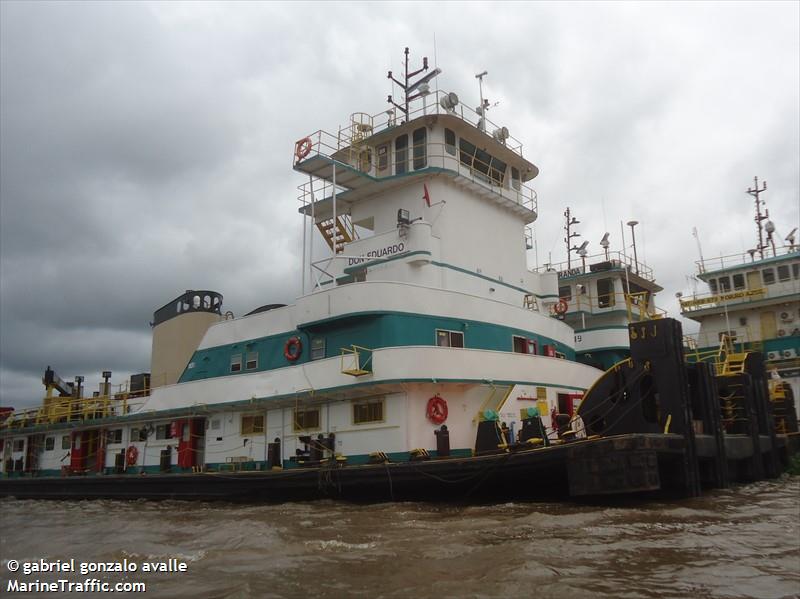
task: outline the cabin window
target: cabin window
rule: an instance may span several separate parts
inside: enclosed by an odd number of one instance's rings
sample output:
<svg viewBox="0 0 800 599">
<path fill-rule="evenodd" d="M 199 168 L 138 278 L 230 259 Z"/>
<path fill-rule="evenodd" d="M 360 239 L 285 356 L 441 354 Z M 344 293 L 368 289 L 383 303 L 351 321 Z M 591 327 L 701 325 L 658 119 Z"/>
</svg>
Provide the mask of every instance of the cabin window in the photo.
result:
<svg viewBox="0 0 800 599">
<path fill-rule="evenodd" d="M 130 435 L 130 442 L 145 441 L 147 440 L 148 432 L 146 428 L 132 428 Z"/>
<path fill-rule="evenodd" d="M 293 431 L 298 432 L 313 430 L 318 430 L 320 427 L 320 409 L 296 409 L 294 413 Z"/>
<path fill-rule="evenodd" d="M 386 171 L 389 167 L 389 144 L 384 144 L 377 147 L 378 165 L 378 171 Z"/>
<path fill-rule="evenodd" d="M 47 437 L 45 440 L 45 449 L 46 451 L 50 451 L 54 450 L 55 444 L 55 437 Z"/>
<path fill-rule="evenodd" d="M 325 358 L 326 352 L 326 347 L 325 338 L 321 337 L 317 337 L 311 339 L 310 360 L 316 360 Z"/>
<path fill-rule="evenodd" d="M 169 439 L 173 438 L 172 433 L 172 429 L 171 424 L 167 423 L 168 424 L 161 424 L 156 426 L 156 440 L 162 440 Z"/>
<path fill-rule="evenodd" d="M 395 139 L 395 173 L 397 175 L 406 173 L 408 169 L 407 160 L 408 134 L 404 134 Z"/>
<path fill-rule="evenodd" d="M 709 285 L 710 290 L 712 294 L 716 294 L 717 292 L 717 283 L 716 279 L 709 279 L 708 283 Z"/>
<path fill-rule="evenodd" d="M 246 367 L 247 370 L 255 370 L 258 366 L 258 352 L 247 352 Z"/>
<path fill-rule="evenodd" d="M 793 278 L 798 279 L 800 279 L 800 263 L 794 263 L 793 265 L 792 263 L 792 268 Z"/>
<path fill-rule="evenodd" d="M 24 439 L 16 439 L 13 443 L 13 451 L 16 452 L 20 452 L 24 451 L 25 441 Z"/>
<path fill-rule="evenodd" d="M 777 267 L 778 280 L 782 282 L 790 280 L 790 274 L 789 265 L 781 265 Z"/>
<path fill-rule="evenodd" d="M 559 286 L 558 291 L 559 298 L 564 299 L 568 301 L 572 299 L 571 288 L 570 284 L 565 286 Z"/>
<path fill-rule="evenodd" d="M 520 190 L 521 186 L 520 174 L 519 170 L 515 167 L 511 167 L 511 183 L 512 187 L 516 190 Z"/>
<path fill-rule="evenodd" d="M 241 371 L 242 367 L 242 354 L 235 354 L 231 356 L 230 363 L 230 372 L 237 372 Z"/>
<path fill-rule="evenodd" d="M 209 426 L 210 430 L 220 430 L 221 428 L 221 420 L 218 418 L 214 419 L 212 419 Z"/>
<path fill-rule="evenodd" d="M 555 357 L 559 359 L 566 359 L 566 354 L 562 352 L 556 351 L 555 353 Z"/>
<path fill-rule="evenodd" d="M 353 403 L 353 424 L 361 424 L 379 422 L 384 422 L 384 399 Z"/>
<path fill-rule="evenodd" d="M 775 283 L 775 274 L 773 268 L 770 268 L 762 270 L 762 277 L 764 285 L 770 285 Z"/>
<path fill-rule="evenodd" d="M 464 336 L 463 332 L 440 330 L 436 329 L 436 344 L 440 347 L 445 347 L 464 348 Z"/>
<path fill-rule="evenodd" d="M 122 444 L 122 429 L 115 429 L 107 431 L 107 435 L 106 440 L 107 444 Z"/>
<path fill-rule="evenodd" d="M 745 289 L 745 280 L 743 274 L 734 274 L 732 278 L 733 278 L 733 284 L 734 290 L 740 290 Z"/>
<path fill-rule="evenodd" d="M 423 127 L 414 131 L 412 135 L 413 147 L 413 166 L 414 170 L 418 170 L 427 167 L 427 129 Z"/>
<path fill-rule="evenodd" d="M 61 440 L 62 450 L 69 450 L 71 447 L 71 440 L 69 435 L 64 435 Z"/>
<path fill-rule="evenodd" d="M 719 288 L 721 293 L 729 292 L 731 289 L 730 280 L 729 276 L 719 277 L 718 283 L 719 281 Z"/>
<path fill-rule="evenodd" d="M 598 279 L 597 283 L 598 299 L 598 308 L 604 308 L 615 306 L 614 282 L 613 278 L 606 278 L 602 279 Z"/>
<path fill-rule="evenodd" d="M 447 153 L 454 156 L 456 153 L 456 135 L 452 130 L 445 128 L 444 133 L 445 145 L 445 149 Z"/>
<path fill-rule="evenodd" d="M 242 415 L 241 420 L 241 434 L 245 435 L 260 434 L 265 432 L 265 418 L 263 414 L 254 414 L 250 415 Z"/>
</svg>

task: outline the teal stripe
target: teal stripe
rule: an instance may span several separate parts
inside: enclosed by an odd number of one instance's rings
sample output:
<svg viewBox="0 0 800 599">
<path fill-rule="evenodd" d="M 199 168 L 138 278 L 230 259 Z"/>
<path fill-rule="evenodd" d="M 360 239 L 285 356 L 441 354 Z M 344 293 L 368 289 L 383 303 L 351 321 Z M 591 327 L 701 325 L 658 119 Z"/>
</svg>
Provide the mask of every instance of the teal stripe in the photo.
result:
<svg viewBox="0 0 800 599">
<path fill-rule="evenodd" d="M 537 340 L 539 346 L 552 345 L 569 359 L 574 359 L 574 349 L 533 331 L 467 319 L 389 311 L 369 311 L 341 315 L 305 324 L 298 330 L 195 351 L 191 361 L 194 367 L 185 369 L 179 382 L 186 382 L 226 376 L 239 376 L 247 373 L 267 371 L 310 362 L 311 338 L 325 339 L 325 358 L 340 356 L 340 348 L 356 345 L 373 349 L 413 346 L 432 346 L 436 345 L 435 330 L 463 332 L 465 348 L 509 352 L 513 350 L 512 336 L 516 335 Z M 303 348 L 301 355 L 294 363 L 284 357 L 284 344 L 292 336 L 300 337 Z M 246 370 L 246 355 L 249 351 L 258 353 L 258 363 L 255 369 Z M 242 370 L 230 373 L 231 355 L 242 355 Z"/>
</svg>

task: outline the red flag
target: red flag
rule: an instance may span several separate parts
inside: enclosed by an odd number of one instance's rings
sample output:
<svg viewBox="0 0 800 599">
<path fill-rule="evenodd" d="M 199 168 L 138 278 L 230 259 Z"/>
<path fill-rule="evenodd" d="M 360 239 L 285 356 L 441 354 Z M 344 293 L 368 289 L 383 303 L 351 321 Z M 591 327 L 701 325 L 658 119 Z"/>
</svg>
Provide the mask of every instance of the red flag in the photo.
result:
<svg viewBox="0 0 800 599">
<path fill-rule="evenodd" d="M 423 184 L 424 189 L 424 193 L 423 198 L 428 207 L 430 207 L 431 203 L 429 194 L 428 189 L 426 184 Z"/>
</svg>

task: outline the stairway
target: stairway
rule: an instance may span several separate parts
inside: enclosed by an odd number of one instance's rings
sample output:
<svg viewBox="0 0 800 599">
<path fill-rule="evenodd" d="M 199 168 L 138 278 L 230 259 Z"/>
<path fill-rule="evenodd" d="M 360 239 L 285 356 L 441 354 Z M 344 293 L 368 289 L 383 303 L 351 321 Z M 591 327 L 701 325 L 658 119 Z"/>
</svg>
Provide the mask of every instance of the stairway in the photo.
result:
<svg viewBox="0 0 800 599">
<path fill-rule="evenodd" d="M 324 220 L 317 223 L 317 227 L 322 234 L 329 247 L 337 254 L 342 253 L 345 244 L 353 241 L 356 237 L 355 230 L 349 215 L 341 215 L 336 218 L 337 226 L 334 226 L 334 222 L 333 218 Z"/>
</svg>

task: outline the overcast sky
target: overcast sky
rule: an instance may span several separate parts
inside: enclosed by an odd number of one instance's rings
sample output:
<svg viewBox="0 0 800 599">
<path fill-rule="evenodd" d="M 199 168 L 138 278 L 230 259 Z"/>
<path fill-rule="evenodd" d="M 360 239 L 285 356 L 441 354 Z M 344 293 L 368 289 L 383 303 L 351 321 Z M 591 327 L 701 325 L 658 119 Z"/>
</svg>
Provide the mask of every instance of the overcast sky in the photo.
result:
<svg viewBox="0 0 800 599">
<path fill-rule="evenodd" d="M 425 54 L 443 70 L 438 87 L 457 93 L 466 105 L 478 105 L 476 73 L 486 69 L 485 94 L 495 106 L 489 116 L 524 144 L 524 155 L 539 166 L 537 244 L 540 262 L 565 260 L 561 227 L 567 205 L 582 222 L 577 229 L 595 253 L 604 231 L 611 231 L 612 249 L 621 249 L 619 220 L 638 219 L 637 247 L 664 289 L 657 303 L 676 315 L 675 291 L 691 289 L 686 279 L 698 258 L 692 227 L 697 226 L 705 257 L 742 251 L 754 246 L 753 201 L 745 192 L 756 175 L 768 181 L 767 204 L 781 238 L 798 224 L 800 197 L 799 3 L 386 3 L 60 3 L 0 1 L 0 405 L 32 406 L 41 402 L 43 369 L 49 364 L 65 379 L 84 374 L 94 390 L 102 370 L 113 369 L 116 379 L 149 369 L 150 321 L 155 310 L 188 288 L 217 290 L 237 317 L 264 303 L 291 302 L 300 292 L 301 218 L 297 213 L 296 186 L 305 179 L 291 170 L 294 141 L 318 129 L 336 131 L 354 111 L 385 111 L 389 69 L 400 70 L 405 45 L 411 48 L 413 65 Z"/>
</svg>

